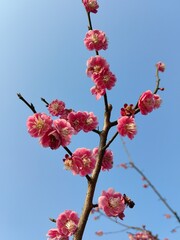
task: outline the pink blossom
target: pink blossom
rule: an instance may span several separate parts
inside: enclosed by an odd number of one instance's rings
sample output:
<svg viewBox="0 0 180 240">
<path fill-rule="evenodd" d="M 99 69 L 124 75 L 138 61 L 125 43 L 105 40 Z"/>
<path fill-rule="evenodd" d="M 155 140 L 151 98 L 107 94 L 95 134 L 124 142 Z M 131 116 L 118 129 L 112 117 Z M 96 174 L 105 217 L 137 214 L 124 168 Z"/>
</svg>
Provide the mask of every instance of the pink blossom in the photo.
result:
<svg viewBox="0 0 180 240">
<path fill-rule="evenodd" d="M 97 86 L 93 86 L 90 90 L 93 96 L 94 94 L 97 100 L 98 100 L 103 96 L 104 96 L 106 92 L 104 88 L 101 88 Z"/>
<path fill-rule="evenodd" d="M 84 148 L 79 148 L 71 155 L 73 156 L 66 155 L 64 161 L 64 165 L 66 170 L 71 170 L 74 175 L 80 174 L 78 175 L 82 176 L 86 176 L 87 174 L 91 174 L 95 166 L 95 159 L 91 151 L 91 150 Z"/>
<path fill-rule="evenodd" d="M 128 168 L 127 163 L 121 163 L 119 166 L 125 169 L 127 169 Z"/>
<path fill-rule="evenodd" d="M 97 236 L 102 236 L 104 234 L 103 231 L 99 231 L 95 232 Z"/>
<path fill-rule="evenodd" d="M 67 240 L 70 238 L 66 237 L 62 237 L 59 232 L 58 229 L 50 229 L 47 234 L 47 237 L 49 237 L 48 240 Z"/>
<path fill-rule="evenodd" d="M 83 126 L 86 121 L 87 117 L 87 113 L 86 112 L 82 112 L 78 111 L 79 112 L 75 112 L 71 111 L 73 112 L 69 113 L 68 118 L 68 120 L 73 128 L 74 128 L 74 134 L 76 134 L 81 130 L 83 129 Z"/>
<path fill-rule="evenodd" d="M 122 116 L 134 116 L 134 112 L 135 112 L 133 104 L 127 105 L 129 104 L 124 104 L 124 105 L 123 109 L 122 107 L 120 112 Z"/>
<path fill-rule="evenodd" d="M 48 116 L 44 113 L 36 113 L 33 115 L 28 117 L 26 124 L 28 129 L 29 134 L 33 137 L 39 137 L 43 136 L 46 132 L 47 131 L 51 128 L 53 120 Z"/>
<path fill-rule="evenodd" d="M 75 156 L 75 158 L 66 154 L 64 160 L 63 158 L 64 162 L 64 166 L 66 170 L 68 170 L 72 171 L 73 175 L 76 175 L 80 173 L 80 169 L 84 168 L 83 167 L 83 163 L 81 158 L 76 158 Z"/>
<path fill-rule="evenodd" d="M 49 147 L 53 150 L 58 149 L 60 147 L 61 143 L 61 137 L 60 135 L 54 127 L 51 128 L 47 131 L 46 132 L 40 139 L 40 144 L 44 147 Z"/>
<path fill-rule="evenodd" d="M 140 97 L 139 101 L 138 102 L 138 106 L 140 110 L 141 114 L 146 115 L 151 112 L 153 111 L 155 103 L 154 94 L 149 90 L 147 90 L 147 91 L 143 93 Z"/>
<path fill-rule="evenodd" d="M 156 109 L 160 107 L 162 102 L 162 100 L 159 95 L 155 94 L 154 95 L 154 109 Z"/>
<path fill-rule="evenodd" d="M 102 163 L 101 170 L 104 171 L 111 169 L 113 166 L 113 154 L 111 150 L 107 149 L 106 150 L 103 157 Z M 98 148 L 94 148 L 93 150 L 93 154 L 97 161 L 98 153 Z"/>
<path fill-rule="evenodd" d="M 108 217 L 120 217 L 122 220 L 124 216 L 125 205 L 125 202 L 123 196 L 119 193 L 114 191 L 114 189 L 110 188 L 106 191 L 103 191 L 101 196 L 98 199 L 98 204 L 99 208 L 103 210 Z"/>
<path fill-rule="evenodd" d="M 108 42 L 106 36 L 104 32 L 99 30 L 89 30 L 86 35 L 84 41 L 84 43 L 88 50 L 94 50 L 98 51 L 104 49 L 102 50 L 106 50 L 108 46 Z"/>
<path fill-rule="evenodd" d="M 162 62 L 158 62 L 156 65 L 158 71 L 164 72 L 166 67 L 165 68 L 165 64 Z"/>
<path fill-rule="evenodd" d="M 106 89 L 111 90 L 114 85 L 115 87 L 116 78 L 114 74 L 110 71 L 108 71 L 110 70 L 106 68 L 99 74 L 93 75 L 93 80 L 96 85 L 100 88 L 102 89 L 102 88 Z"/>
<path fill-rule="evenodd" d="M 84 112 L 86 115 L 85 121 L 83 122 L 82 123 L 82 129 L 84 132 L 88 132 L 93 130 L 98 126 L 98 122 L 97 118 L 94 114 L 93 112 L 89 112 L 88 114 L 88 112 Z"/>
<path fill-rule="evenodd" d="M 62 114 L 65 108 L 65 103 L 62 101 L 60 101 L 56 99 L 57 100 L 52 101 L 48 106 L 49 113 L 53 116 L 58 116 Z"/>
<path fill-rule="evenodd" d="M 64 110 L 61 115 L 60 118 L 61 119 L 69 120 L 68 119 L 69 112 L 70 113 L 74 111 L 71 109 L 64 109 Z"/>
<path fill-rule="evenodd" d="M 59 232 L 62 237 L 68 237 L 72 235 L 76 232 L 79 220 L 79 218 L 76 212 L 69 210 L 64 211 L 66 212 L 61 213 L 58 217 L 56 221 L 57 227 Z"/>
<path fill-rule="evenodd" d="M 53 121 L 53 124 L 55 128 L 59 134 L 61 138 L 61 144 L 63 147 L 68 145 L 70 142 L 72 136 L 74 132 L 74 130 L 70 123 L 64 119 L 57 119 Z"/>
<path fill-rule="evenodd" d="M 145 231 L 143 232 L 139 232 L 135 234 L 129 234 L 128 236 L 130 240 L 157 240 L 157 238 L 153 236 L 150 232 Z"/>
<path fill-rule="evenodd" d="M 122 136 L 126 136 L 126 135 L 131 139 L 133 139 L 135 135 L 137 132 L 135 121 L 133 117 L 123 116 L 119 118 L 118 121 L 117 129 L 120 135 Z"/>
<path fill-rule="evenodd" d="M 88 77 L 92 77 L 97 74 L 99 74 L 105 69 L 109 69 L 109 65 L 106 60 L 102 57 L 98 55 L 92 57 L 87 60 L 87 67 L 86 72 L 88 76 Z"/>
<path fill-rule="evenodd" d="M 85 7 L 87 12 L 97 13 L 97 8 L 98 10 L 99 6 L 97 2 L 97 0 L 82 0 L 83 3 Z"/>
</svg>

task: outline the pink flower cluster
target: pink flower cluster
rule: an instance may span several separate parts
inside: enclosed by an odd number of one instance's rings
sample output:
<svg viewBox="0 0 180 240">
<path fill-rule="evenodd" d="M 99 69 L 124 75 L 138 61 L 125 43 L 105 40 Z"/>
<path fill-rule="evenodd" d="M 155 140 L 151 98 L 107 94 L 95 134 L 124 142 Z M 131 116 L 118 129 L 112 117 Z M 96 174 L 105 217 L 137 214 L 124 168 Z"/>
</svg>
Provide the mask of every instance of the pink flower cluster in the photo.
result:
<svg viewBox="0 0 180 240">
<path fill-rule="evenodd" d="M 81 176 L 85 176 L 89 174 L 91 174 L 94 169 L 96 161 L 94 156 L 91 150 L 90 149 L 82 148 L 77 148 L 74 153 L 70 156 L 67 154 L 65 155 L 64 164 L 66 170 L 71 170 L 74 176 L 78 174 Z"/>
<path fill-rule="evenodd" d="M 139 232 L 135 234 L 129 234 L 128 236 L 130 240 L 157 240 L 157 238 L 153 236 L 152 235 L 150 232 L 145 231 L 143 232 Z"/>
<path fill-rule="evenodd" d="M 98 55 L 93 57 L 92 57 L 87 60 L 87 68 L 86 70 L 87 76 L 91 78 L 95 85 L 91 89 L 91 93 L 96 96 L 97 101 L 99 99 L 105 94 L 106 90 L 106 89 L 111 90 L 113 86 L 114 87 L 116 82 L 116 78 L 114 74 L 110 71 L 109 65 L 105 59 Z"/>
<path fill-rule="evenodd" d="M 138 106 L 140 110 L 141 114 L 146 115 L 151 112 L 155 109 L 159 108 L 162 102 L 162 101 L 159 95 L 155 94 L 154 94 L 149 90 L 147 90 L 147 91 L 143 93 L 140 97 L 138 102 Z"/>
<path fill-rule="evenodd" d="M 72 110 L 65 109 L 65 105 L 64 102 L 57 100 L 51 102 L 48 106 L 49 113 L 53 116 L 59 116 L 59 119 L 54 120 L 49 116 L 44 113 L 36 113 L 33 115 L 28 117 L 26 125 L 29 133 L 32 137 L 40 137 L 40 144 L 44 147 L 49 147 L 52 149 L 57 149 L 61 146 L 65 147 L 70 143 L 72 135 L 78 133 L 81 129 L 85 132 L 91 131 L 97 127 L 98 123 L 97 117 L 91 112 L 76 112 Z"/>
<path fill-rule="evenodd" d="M 98 207 L 103 210 L 108 217 L 118 217 L 122 220 L 123 219 L 125 215 L 124 216 L 124 211 L 126 206 L 125 201 L 123 197 L 124 196 L 119 193 L 114 191 L 114 189 L 110 188 L 106 191 L 103 191 L 101 196 L 98 199 Z"/>
<path fill-rule="evenodd" d="M 134 117 L 123 116 L 119 118 L 117 122 L 118 122 L 117 126 L 117 130 L 120 135 L 124 137 L 124 136 L 128 136 L 131 139 L 133 139 L 137 132 L 136 124 L 135 121 Z"/>
<path fill-rule="evenodd" d="M 97 8 L 98 10 L 99 6 L 97 2 L 97 0 L 82 0 L 82 1 L 87 12 L 97 13 Z"/>
<path fill-rule="evenodd" d="M 113 152 L 111 150 L 107 149 L 106 150 L 103 157 L 101 168 L 102 171 L 110 170 L 113 166 Z M 95 158 L 96 160 L 98 156 L 98 148 L 94 148 L 93 150 L 93 154 Z"/>
<path fill-rule="evenodd" d="M 69 113 L 67 118 L 71 125 L 74 129 L 75 132 L 73 133 L 77 134 L 80 130 L 84 130 L 82 131 L 87 132 L 91 131 L 97 127 L 98 123 L 97 117 L 92 113 L 94 112 L 79 112 L 81 111 L 75 112 L 73 111 Z"/>
<path fill-rule="evenodd" d="M 66 211 L 60 214 L 56 220 L 56 222 L 57 228 L 50 229 L 47 234 L 48 240 L 68 240 L 70 235 L 71 236 L 76 232 L 79 220 L 77 213 L 71 210 L 66 210 Z"/>
<path fill-rule="evenodd" d="M 104 49 L 102 50 L 106 50 L 108 47 L 108 41 L 106 36 L 104 32 L 100 30 L 96 30 L 98 29 L 94 30 L 89 30 L 86 34 L 86 35 L 84 39 L 84 43 L 88 50 L 92 51 L 93 50 L 98 51 Z"/>
</svg>

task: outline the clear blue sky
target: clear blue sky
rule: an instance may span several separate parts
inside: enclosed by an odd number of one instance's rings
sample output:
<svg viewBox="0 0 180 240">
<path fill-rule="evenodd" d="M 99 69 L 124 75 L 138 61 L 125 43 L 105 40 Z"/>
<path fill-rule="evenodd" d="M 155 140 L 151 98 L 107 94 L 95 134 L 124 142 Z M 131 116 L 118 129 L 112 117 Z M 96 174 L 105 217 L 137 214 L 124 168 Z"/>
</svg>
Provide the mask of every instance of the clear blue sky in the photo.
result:
<svg viewBox="0 0 180 240">
<path fill-rule="evenodd" d="M 33 113 L 17 98 L 16 93 L 20 92 L 27 100 L 33 103 L 38 111 L 46 112 L 45 106 L 39 99 L 43 97 L 50 101 L 57 98 L 64 101 L 68 107 L 76 110 L 93 111 L 99 118 L 102 127 L 103 101 L 96 101 L 89 91 L 92 84 L 90 79 L 85 76 L 86 60 L 95 54 L 86 50 L 83 44 L 83 39 L 87 30 L 87 17 L 81 1 L 43 0 L 0 0 L 0 97 L 1 107 L 0 130 L 1 134 L 0 199 L 0 234 L 2 240 L 43 240 L 49 228 L 55 225 L 48 220 L 49 216 L 55 218 L 66 209 L 73 209 L 80 214 L 86 190 L 86 180 L 63 170 L 62 159 L 65 153 L 63 149 L 54 151 L 40 147 L 37 140 L 29 136 L 25 126 L 27 117 Z M 180 19 L 180 0 L 121 0 L 107 1 L 99 0 L 100 9 L 98 14 L 92 16 L 93 27 L 105 31 L 109 40 L 109 49 L 100 53 L 107 59 L 118 79 L 117 86 L 108 95 L 109 100 L 113 105 L 113 117 L 115 121 L 119 116 L 119 111 L 125 102 L 135 104 L 141 92 L 155 87 L 155 63 L 160 60 L 166 63 L 167 69 L 165 73 L 161 74 L 161 85 L 166 91 L 162 92 L 163 104 L 160 109 L 147 116 L 137 116 L 138 133 L 133 141 L 125 140 L 133 159 L 149 178 L 173 208 L 180 214 L 180 193 L 179 189 L 180 181 L 179 173 L 180 165 L 179 153 L 180 145 L 179 137 L 180 133 L 179 123 L 180 71 L 180 31 L 179 27 Z M 171 229 L 178 225 L 175 217 L 167 221 L 162 214 L 169 213 L 151 190 L 142 188 L 142 182 L 140 176 L 132 170 L 125 170 L 114 167 L 112 171 L 101 174 L 95 197 L 97 198 L 101 191 L 113 186 L 116 191 L 128 194 L 137 204 L 133 210 L 127 209 L 123 223 L 140 227 L 144 224 L 162 239 L 167 237 L 171 240 L 180 240 L 180 229 L 174 234 L 170 233 Z M 91 217 L 84 236 L 85 240 L 100 239 L 93 233 L 100 229 L 109 232 L 123 229 L 105 218 L 95 222 Z M 91 133 L 74 136 L 70 148 L 73 152 L 78 147 L 94 148 L 99 143 L 96 134 Z M 114 166 L 127 160 L 119 137 L 110 147 L 114 152 Z M 126 231 L 119 234 L 105 235 L 104 239 L 127 239 Z"/>
</svg>

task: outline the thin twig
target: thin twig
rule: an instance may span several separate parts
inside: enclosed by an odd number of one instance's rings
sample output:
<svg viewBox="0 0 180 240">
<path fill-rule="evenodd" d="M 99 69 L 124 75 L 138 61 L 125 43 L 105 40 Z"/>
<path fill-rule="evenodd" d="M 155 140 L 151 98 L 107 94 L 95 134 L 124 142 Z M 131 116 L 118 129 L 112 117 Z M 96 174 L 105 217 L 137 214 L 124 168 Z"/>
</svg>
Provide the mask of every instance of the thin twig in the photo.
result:
<svg viewBox="0 0 180 240">
<path fill-rule="evenodd" d="M 139 173 L 148 184 L 154 192 L 159 198 L 162 202 L 175 217 L 180 224 L 180 218 L 176 211 L 175 212 L 172 208 L 163 197 L 151 182 L 146 176 L 135 164 L 132 160 L 132 159 L 124 141 L 123 138 L 121 138 L 124 150 L 126 152 L 129 162 L 129 163 L 131 166 L 133 168 Z"/>
<path fill-rule="evenodd" d="M 34 105 L 32 103 L 28 103 L 20 93 L 17 93 L 17 95 L 21 101 L 22 100 L 33 112 L 33 113 L 37 113 L 36 112 Z"/>
</svg>

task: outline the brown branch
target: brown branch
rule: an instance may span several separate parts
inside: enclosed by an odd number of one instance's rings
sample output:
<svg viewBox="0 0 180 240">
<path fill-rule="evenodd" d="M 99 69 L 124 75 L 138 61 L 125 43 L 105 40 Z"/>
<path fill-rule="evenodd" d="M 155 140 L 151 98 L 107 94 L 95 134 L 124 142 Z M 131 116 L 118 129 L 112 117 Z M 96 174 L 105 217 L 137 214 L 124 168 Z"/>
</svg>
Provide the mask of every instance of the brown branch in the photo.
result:
<svg viewBox="0 0 180 240">
<path fill-rule="evenodd" d="M 46 104 L 46 107 L 50 106 L 49 105 L 49 103 L 43 98 L 40 99 Z"/>
<path fill-rule="evenodd" d="M 17 95 L 21 101 L 22 101 L 31 109 L 33 113 L 37 113 L 36 112 L 34 105 L 32 103 L 28 103 L 20 93 L 17 94 Z"/>
<path fill-rule="evenodd" d="M 135 164 L 132 160 L 132 159 L 129 152 L 123 139 L 124 138 L 121 138 L 124 150 L 126 152 L 129 162 L 130 166 L 136 170 L 143 178 L 148 184 L 154 192 L 159 198 L 162 202 L 175 217 L 180 224 L 180 218 L 176 211 L 173 210 L 173 209 L 167 202 L 159 192 L 156 188 L 146 176 Z"/>
</svg>

